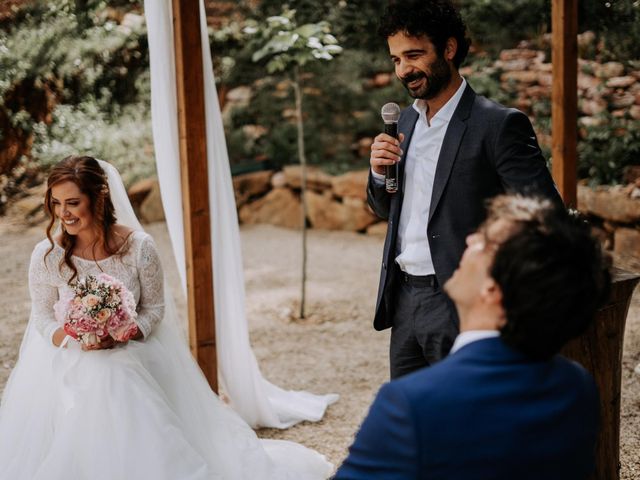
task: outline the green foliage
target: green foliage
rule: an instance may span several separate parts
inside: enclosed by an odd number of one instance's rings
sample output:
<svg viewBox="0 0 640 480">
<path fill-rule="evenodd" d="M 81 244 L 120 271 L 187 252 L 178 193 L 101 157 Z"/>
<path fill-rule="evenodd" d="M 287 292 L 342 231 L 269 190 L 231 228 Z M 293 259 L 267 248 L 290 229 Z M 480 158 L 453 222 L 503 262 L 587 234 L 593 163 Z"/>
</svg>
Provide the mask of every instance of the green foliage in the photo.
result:
<svg viewBox="0 0 640 480">
<path fill-rule="evenodd" d="M 125 168 L 133 167 L 124 177 L 137 178 L 154 165 L 150 154 L 148 49 L 145 24 L 125 26 L 110 18 L 105 9 L 138 7 L 140 2 L 131 0 L 110 2 L 91 0 L 56 0 L 47 2 L 33 2 L 18 14 L 19 28 L 16 23 L 0 29 L 0 117 L 8 118 L 4 128 L 34 135 L 30 156 L 44 165 L 56 162 L 66 155 L 79 152 L 92 153 Z"/>
<path fill-rule="evenodd" d="M 388 2 L 384 0 L 290 0 L 287 4 L 291 8 L 296 10 L 299 23 L 307 23 L 314 22 L 321 18 L 331 24 L 336 37 L 340 38 L 342 46 L 346 49 L 355 49 L 369 51 L 386 48 L 384 40 L 380 39 L 377 34 L 378 19 Z M 278 0 L 262 0 L 253 14 L 259 18 L 264 18 L 278 14 L 282 9 L 282 2 Z"/>
<path fill-rule="evenodd" d="M 602 119 L 602 125 L 585 127 L 583 132 L 583 136 L 578 146 L 578 155 L 579 159 L 578 170 L 578 178 L 588 178 L 591 185 L 606 184 L 613 184 L 621 182 L 624 166 L 640 164 L 640 121 L 626 118 L 616 118 L 606 114 Z"/>
<path fill-rule="evenodd" d="M 224 114 L 227 141 L 232 163 L 267 159 L 278 166 L 294 163 L 298 158 L 292 86 L 286 74 L 294 65 L 304 65 L 301 81 L 303 89 L 304 139 L 309 162 L 336 173 L 355 168 L 365 168 L 369 159 L 357 150 L 357 139 L 374 136 L 381 130 L 380 106 L 390 100 L 406 106 L 411 100 L 395 77 L 387 86 L 372 88 L 372 77 L 393 71 L 385 42 L 376 35 L 378 20 L 387 0 L 289 0 L 287 9 L 277 0 L 237 0 L 239 16 L 226 26 L 208 31 L 218 86 L 226 90 L 241 85 L 253 88 L 249 105 Z M 11 21 L 0 24 L 0 143 L 10 130 L 34 134 L 31 157 L 46 165 L 73 151 L 92 152 L 124 168 L 126 177 L 135 178 L 153 170 L 149 113 L 150 95 L 146 28 L 126 28 L 117 23 L 124 12 L 142 13 L 142 0 L 53 0 L 29 2 Z M 466 77 L 477 92 L 506 105 L 514 105 L 515 93 L 500 86 L 501 71 L 492 67 L 497 50 L 514 47 L 522 39 L 537 40 L 550 31 L 550 0 L 457 0 L 476 47 L 483 47 L 467 60 L 472 73 Z M 598 60 L 619 60 L 637 70 L 640 66 L 640 2 L 633 0 L 591 0 L 579 3 L 579 29 L 596 32 L 595 46 L 587 53 Z M 619 181 L 622 166 L 638 162 L 638 122 L 608 117 L 602 126 L 585 128 L 579 143 L 580 176 L 607 183 Z M 550 102 L 537 100 L 531 107 L 536 132 L 550 134 Z M 337 43 L 326 33 L 328 24 L 344 51 L 330 62 L 316 60 L 335 56 Z M 268 127 L 268 133 L 256 136 L 247 125 Z M 240 20 L 254 17 L 253 23 Z"/>
<path fill-rule="evenodd" d="M 328 22 L 308 23 L 298 26 L 295 17 L 295 10 L 284 9 L 280 15 L 266 18 L 266 25 L 255 22 L 248 23 L 244 31 L 249 34 L 255 33 L 257 37 L 254 44 L 260 45 L 259 49 L 253 53 L 252 58 L 253 62 L 267 61 L 266 65 L 268 73 L 283 72 L 290 72 L 297 67 L 301 67 L 316 60 L 324 60 L 329 61 L 342 52 L 337 40 L 330 32 L 330 26 Z"/>
<path fill-rule="evenodd" d="M 513 48 L 521 39 L 535 38 L 551 28 L 551 0 L 463 0 L 459 2 L 461 14 L 466 23 L 474 44 L 493 53 L 505 48 Z"/>
<path fill-rule="evenodd" d="M 600 57 L 602 61 L 614 60 L 626 62 L 640 59 L 640 16 L 640 3 L 636 0 L 592 0 L 579 3 L 579 25 L 581 31 L 588 30 L 594 31 L 602 41 L 603 47 Z"/>
<path fill-rule="evenodd" d="M 75 106 L 64 104 L 58 106 L 53 113 L 53 120 L 50 125 L 40 122 L 33 126 L 35 134 L 32 155 L 45 167 L 52 165 L 69 155 L 76 154 L 87 154 L 113 163 L 122 173 L 125 184 L 153 175 L 155 165 L 153 159 L 153 142 L 150 121 L 150 112 L 139 104 L 120 108 L 116 120 L 99 108 L 96 102 L 88 101 Z"/>
</svg>

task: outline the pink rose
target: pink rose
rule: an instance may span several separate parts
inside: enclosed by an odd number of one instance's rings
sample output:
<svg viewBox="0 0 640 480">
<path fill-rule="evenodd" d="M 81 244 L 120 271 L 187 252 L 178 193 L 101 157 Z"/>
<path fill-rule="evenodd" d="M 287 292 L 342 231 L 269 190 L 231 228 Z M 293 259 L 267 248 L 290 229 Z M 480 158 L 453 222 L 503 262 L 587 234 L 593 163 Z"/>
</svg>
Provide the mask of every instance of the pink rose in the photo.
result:
<svg viewBox="0 0 640 480">
<path fill-rule="evenodd" d="M 110 330 L 110 334 L 112 338 L 118 342 L 125 342 L 129 340 L 135 336 L 138 332 L 138 327 L 134 322 L 129 324 L 121 325 L 114 329 Z"/>
</svg>

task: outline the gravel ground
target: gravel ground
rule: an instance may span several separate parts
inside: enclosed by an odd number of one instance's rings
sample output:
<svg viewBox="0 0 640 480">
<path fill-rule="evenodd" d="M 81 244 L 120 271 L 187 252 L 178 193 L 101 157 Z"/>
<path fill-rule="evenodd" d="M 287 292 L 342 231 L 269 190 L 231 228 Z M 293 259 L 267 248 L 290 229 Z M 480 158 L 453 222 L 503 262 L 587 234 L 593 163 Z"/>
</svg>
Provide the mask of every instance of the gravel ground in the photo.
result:
<svg viewBox="0 0 640 480">
<path fill-rule="evenodd" d="M 335 464 L 339 464 L 346 454 L 354 434 L 379 386 L 388 379 L 387 345 L 388 332 L 374 332 L 371 322 L 378 277 L 378 262 L 382 249 L 382 239 L 349 233 L 311 231 L 309 235 L 309 252 L 307 302 L 308 319 L 300 322 L 292 319 L 299 308 L 300 232 L 266 226 L 241 228 L 247 296 L 247 310 L 253 347 L 263 374 L 275 384 L 288 389 L 303 389 L 319 393 L 339 392 L 341 399 L 329 408 L 324 419 L 317 423 L 304 422 L 287 430 L 262 429 L 258 433 L 261 437 L 286 439 L 302 443 L 323 453 Z M 21 337 L 27 320 L 30 306 L 26 277 L 31 248 L 42 238 L 43 226 L 27 228 L 0 219 L 0 348 L 0 389 L 2 389 L 16 360 Z M 636 291 L 627 321 L 623 362 L 622 388 L 621 479 L 628 480 L 640 478 L 640 376 L 633 368 L 640 363 L 640 295 Z M 171 252 L 164 224 L 154 224 L 147 227 L 163 252 Z M 176 285 L 175 269 L 165 264 L 171 284 Z"/>
</svg>

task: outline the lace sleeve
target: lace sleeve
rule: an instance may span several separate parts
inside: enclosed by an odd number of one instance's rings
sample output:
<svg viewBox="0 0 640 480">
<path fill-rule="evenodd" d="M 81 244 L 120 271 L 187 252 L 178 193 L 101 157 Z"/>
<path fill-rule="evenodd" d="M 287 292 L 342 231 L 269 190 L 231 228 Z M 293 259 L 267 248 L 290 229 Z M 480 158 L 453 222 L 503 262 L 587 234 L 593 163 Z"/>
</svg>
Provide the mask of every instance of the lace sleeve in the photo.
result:
<svg viewBox="0 0 640 480">
<path fill-rule="evenodd" d="M 138 305 L 138 313 L 137 324 L 146 339 L 153 329 L 162 319 L 164 315 L 164 299 L 163 274 L 159 256 L 153 239 L 149 236 L 145 235 L 140 246 L 137 257 L 138 278 L 140 283 L 140 299 Z"/>
<path fill-rule="evenodd" d="M 46 266 L 44 256 L 48 248 L 42 241 L 35 248 L 31 257 L 29 272 L 29 288 L 32 305 L 31 310 L 31 316 L 36 328 L 40 333 L 48 342 L 52 343 L 52 338 L 54 333 L 59 327 L 55 319 L 53 306 L 58 299 L 58 290 L 56 286 L 52 284 L 50 269 L 55 267 L 50 263 Z"/>
</svg>

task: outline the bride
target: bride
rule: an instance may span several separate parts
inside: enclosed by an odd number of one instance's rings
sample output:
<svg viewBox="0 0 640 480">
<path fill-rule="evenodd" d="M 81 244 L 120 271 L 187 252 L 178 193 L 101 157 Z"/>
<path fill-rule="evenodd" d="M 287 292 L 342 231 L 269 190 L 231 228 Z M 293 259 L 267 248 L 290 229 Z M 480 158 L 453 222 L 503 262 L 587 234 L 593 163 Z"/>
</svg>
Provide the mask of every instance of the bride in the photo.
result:
<svg viewBox="0 0 640 480">
<path fill-rule="evenodd" d="M 47 238 L 36 245 L 31 258 L 29 283 L 32 305 L 30 320 L 21 346 L 19 359 L 8 381 L 0 406 L 0 478 L 15 480 L 129 480 L 159 480 L 264 479 L 319 480 L 327 477 L 333 468 L 320 454 L 292 442 L 258 439 L 253 430 L 212 392 L 191 355 L 178 327 L 172 301 L 164 291 L 161 264 L 153 239 L 143 232 L 132 211 L 116 169 L 93 158 L 71 156 L 54 166 L 48 179 L 44 205 L 51 218 L 47 230 Z M 118 278 L 133 294 L 137 303 L 137 337 L 126 343 L 105 342 L 81 344 L 67 336 L 54 314 L 54 305 L 75 280 L 102 273 Z M 52 233 L 58 220 L 61 228 Z"/>
</svg>

